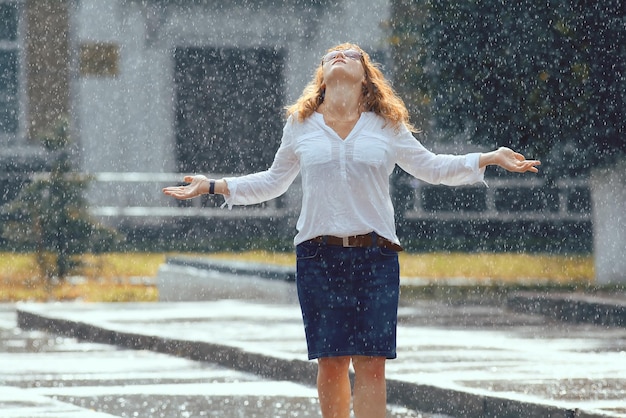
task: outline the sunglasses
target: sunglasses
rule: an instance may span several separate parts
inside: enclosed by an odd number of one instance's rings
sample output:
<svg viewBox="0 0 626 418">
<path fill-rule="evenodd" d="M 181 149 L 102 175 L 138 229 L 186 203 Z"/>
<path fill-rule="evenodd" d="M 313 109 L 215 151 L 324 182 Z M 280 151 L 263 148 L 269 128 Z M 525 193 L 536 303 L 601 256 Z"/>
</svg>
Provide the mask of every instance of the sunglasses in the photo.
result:
<svg viewBox="0 0 626 418">
<path fill-rule="evenodd" d="M 354 60 L 361 60 L 362 55 L 359 51 L 351 49 L 346 50 L 338 50 L 332 51 L 323 56 L 322 60 L 322 64 L 326 63 L 336 58 L 340 54 L 347 58 Z"/>
</svg>

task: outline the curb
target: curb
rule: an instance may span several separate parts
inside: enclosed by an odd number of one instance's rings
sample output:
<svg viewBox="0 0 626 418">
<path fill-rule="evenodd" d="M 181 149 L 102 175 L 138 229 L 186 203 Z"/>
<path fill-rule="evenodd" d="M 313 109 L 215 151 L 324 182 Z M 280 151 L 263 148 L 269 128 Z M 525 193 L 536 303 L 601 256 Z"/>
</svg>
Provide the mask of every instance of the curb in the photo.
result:
<svg viewBox="0 0 626 418">
<path fill-rule="evenodd" d="M 611 327 L 626 327 L 626 300 L 611 299 L 595 296 L 573 293 L 564 293 L 544 294 L 533 292 L 515 292 L 507 300 L 507 308 L 519 312 L 539 314 L 558 320 L 576 323 L 583 323 Z"/>
<path fill-rule="evenodd" d="M 44 316 L 34 312 L 29 312 L 26 307 L 17 307 L 17 324 L 21 329 L 37 329 L 69 337 L 96 343 L 115 345 L 131 349 L 153 351 L 199 361 L 210 361 L 236 370 L 254 373 L 263 377 L 278 380 L 287 380 L 315 387 L 317 367 L 314 362 L 298 360 L 285 360 L 261 354 L 243 351 L 239 348 L 203 342 L 152 336 L 118 331 L 81 322 Z M 593 414 L 575 409 L 564 408 L 552 405 L 527 402 L 420 384 L 387 379 L 388 400 L 390 403 L 426 412 L 438 413 L 467 418 L 598 418 L 611 416 Z"/>
<path fill-rule="evenodd" d="M 258 263 L 231 261 L 213 259 L 182 256 L 176 256 L 166 258 L 166 264 L 197 268 L 203 270 L 209 270 L 222 273 L 237 274 L 255 276 L 263 278 L 291 282 L 295 282 L 295 268 L 286 266 Z"/>
</svg>

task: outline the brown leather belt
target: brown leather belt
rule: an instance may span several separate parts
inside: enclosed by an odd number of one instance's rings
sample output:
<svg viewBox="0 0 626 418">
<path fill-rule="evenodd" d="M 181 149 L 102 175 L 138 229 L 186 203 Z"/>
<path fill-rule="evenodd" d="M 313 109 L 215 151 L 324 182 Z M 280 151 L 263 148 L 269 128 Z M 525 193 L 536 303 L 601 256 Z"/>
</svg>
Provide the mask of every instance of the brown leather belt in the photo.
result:
<svg viewBox="0 0 626 418">
<path fill-rule="evenodd" d="M 372 234 L 362 234 L 364 235 L 359 235 L 344 237 L 339 237 L 327 235 L 315 237 L 309 241 L 313 242 L 336 246 L 349 247 L 369 247 L 373 246 L 373 239 Z M 376 235 L 376 240 L 375 245 L 384 248 L 399 252 L 404 250 L 401 246 L 383 237 Z"/>
</svg>

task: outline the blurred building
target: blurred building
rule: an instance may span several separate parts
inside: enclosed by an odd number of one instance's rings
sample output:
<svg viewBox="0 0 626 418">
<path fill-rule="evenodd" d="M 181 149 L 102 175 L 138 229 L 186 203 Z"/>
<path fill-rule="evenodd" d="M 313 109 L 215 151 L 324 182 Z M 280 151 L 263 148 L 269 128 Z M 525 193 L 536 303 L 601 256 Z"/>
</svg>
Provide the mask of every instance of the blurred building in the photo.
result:
<svg viewBox="0 0 626 418">
<path fill-rule="evenodd" d="M 391 11 L 390 0 L 258 0 L 186 0 L 0 0 L 0 180 L 2 187 L 1 204 L 11 200 L 29 173 L 46 170 L 46 156 L 36 142 L 61 117 L 70 117 L 78 169 L 95 176 L 89 198 L 94 216 L 137 237 L 162 234 L 169 230 L 173 236 L 181 233 L 190 240 L 217 240 L 235 236 L 285 239 L 292 236 L 299 205 L 299 188 L 296 183 L 284 197 L 262 205 L 230 211 L 218 208 L 222 198 L 209 198 L 180 203 L 161 195 L 160 188 L 180 180 L 178 173 L 202 173 L 214 177 L 267 169 L 279 144 L 283 123 L 283 107 L 297 98 L 318 64 L 325 49 L 345 41 L 358 43 L 384 66 L 389 57 L 387 24 Z M 455 198 L 437 196 L 429 189 L 403 182 L 407 193 L 416 193 L 417 202 L 400 211 L 406 236 L 423 229 L 425 220 L 451 225 L 471 219 L 485 223 L 511 208 L 498 208 L 498 189 L 477 192 L 469 188 L 465 213 L 447 214 Z M 588 222 L 588 206 L 578 211 L 576 201 L 557 193 L 539 198 L 546 211 L 532 215 L 528 209 L 499 220 L 505 224 L 520 220 L 534 225 L 540 222 Z M 537 196 L 538 183 L 524 187 L 527 193 Z"/>
<path fill-rule="evenodd" d="M 111 224 L 160 222 L 179 215 L 177 203 L 161 195 L 160 188 L 178 179 L 166 173 L 200 172 L 210 175 L 244 173 L 268 167 L 281 138 L 284 105 L 297 98 L 327 48 L 342 41 L 358 42 L 378 59 L 386 59 L 384 22 L 389 16 L 389 4 L 384 0 L 369 2 L 365 9 L 359 1 L 295 0 L 262 1 L 74 0 L 0 0 L 0 140 L 5 202 L 13 198 L 19 181 L 11 174 L 45 169 L 45 156 L 35 142 L 61 116 L 69 116 L 77 143 L 76 159 L 81 170 L 95 176 L 94 189 L 89 198 L 95 214 Z M 185 215 L 214 216 L 214 211 L 185 211 Z M 268 211 L 258 207 L 254 216 L 267 216 Z"/>
</svg>

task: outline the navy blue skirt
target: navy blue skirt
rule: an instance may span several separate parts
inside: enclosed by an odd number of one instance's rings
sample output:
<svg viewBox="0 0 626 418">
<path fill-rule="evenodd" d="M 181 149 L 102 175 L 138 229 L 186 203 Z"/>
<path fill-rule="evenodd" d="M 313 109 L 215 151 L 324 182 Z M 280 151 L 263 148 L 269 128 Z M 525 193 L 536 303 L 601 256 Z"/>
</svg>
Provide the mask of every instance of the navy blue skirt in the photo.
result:
<svg viewBox="0 0 626 418">
<path fill-rule="evenodd" d="M 305 330 L 309 359 L 325 357 L 361 355 L 383 357 L 391 359 L 396 357 L 396 342 L 397 314 L 399 295 L 399 265 L 397 252 L 379 247 L 346 248 L 307 241 L 296 246 L 297 264 L 296 282 Z"/>
</svg>

